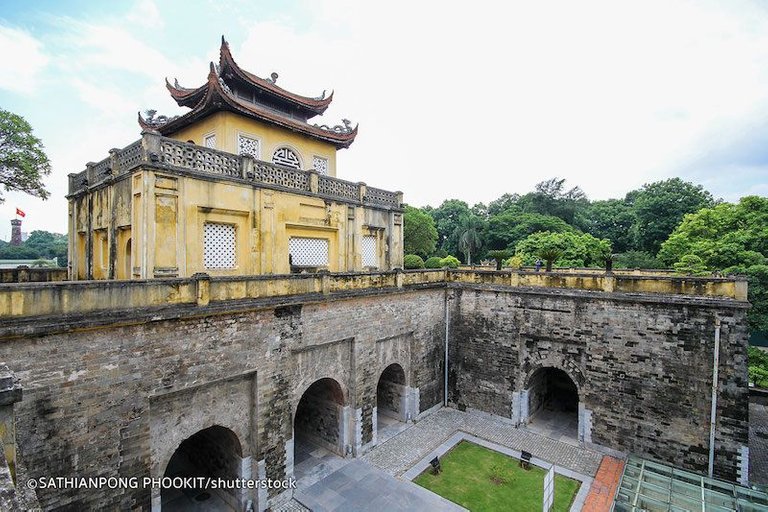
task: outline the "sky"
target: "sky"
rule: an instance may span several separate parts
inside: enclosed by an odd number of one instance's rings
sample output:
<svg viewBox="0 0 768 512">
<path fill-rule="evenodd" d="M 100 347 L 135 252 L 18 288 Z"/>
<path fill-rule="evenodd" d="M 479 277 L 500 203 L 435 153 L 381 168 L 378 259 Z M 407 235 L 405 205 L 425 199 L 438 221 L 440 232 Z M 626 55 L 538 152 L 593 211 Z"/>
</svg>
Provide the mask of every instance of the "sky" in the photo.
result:
<svg viewBox="0 0 768 512">
<path fill-rule="evenodd" d="M 335 90 L 333 105 L 312 123 L 334 125 L 347 118 L 360 125 L 355 144 L 338 154 L 337 177 L 390 190 L 402 190 L 408 204 L 436 206 L 448 198 L 487 203 L 506 193 L 527 193 L 539 182 L 554 177 L 566 178 L 568 186 L 580 186 L 591 200 L 621 197 L 646 183 L 677 176 L 704 186 L 716 197 L 732 202 L 745 195 L 768 195 L 768 2 L 754 1 L 507 1 L 503 2 L 303 0 L 269 2 L 254 0 L 148 0 L 97 2 L 86 0 L 1 0 L 0 11 L 0 108 L 22 115 L 43 142 L 53 169 L 46 181 L 51 197 L 47 201 L 15 192 L 4 192 L 0 212 L 0 238 L 8 241 L 16 207 L 25 211 L 23 231 L 43 230 L 67 232 L 67 175 L 108 156 L 109 148 L 123 147 L 140 138 L 136 112 L 153 109 L 164 115 L 184 114 L 165 90 L 164 77 L 190 88 L 204 84 L 210 60 L 218 62 L 219 39 L 224 34 L 239 65 L 264 78 L 277 71 L 279 86 L 308 97 Z"/>
</svg>

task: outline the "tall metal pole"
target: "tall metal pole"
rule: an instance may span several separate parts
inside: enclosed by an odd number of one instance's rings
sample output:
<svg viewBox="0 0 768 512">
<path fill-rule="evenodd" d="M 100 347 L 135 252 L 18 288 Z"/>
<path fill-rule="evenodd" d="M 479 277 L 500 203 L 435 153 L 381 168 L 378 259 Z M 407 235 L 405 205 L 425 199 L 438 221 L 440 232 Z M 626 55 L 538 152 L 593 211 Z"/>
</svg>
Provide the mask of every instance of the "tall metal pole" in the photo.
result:
<svg viewBox="0 0 768 512">
<path fill-rule="evenodd" d="M 445 300 L 445 315 L 444 360 L 444 406 L 447 407 L 448 403 L 448 352 L 449 330 L 449 310 L 448 306 L 449 300 L 449 291 L 446 287 Z"/>
<path fill-rule="evenodd" d="M 717 398 L 718 379 L 719 363 L 720 335 L 721 323 L 719 318 L 715 319 L 714 355 L 713 372 L 711 405 L 710 426 L 709 450 L 708 473 L 709 477 L 713 478 L 715 443 L 716 420 Z"/>
</svg>

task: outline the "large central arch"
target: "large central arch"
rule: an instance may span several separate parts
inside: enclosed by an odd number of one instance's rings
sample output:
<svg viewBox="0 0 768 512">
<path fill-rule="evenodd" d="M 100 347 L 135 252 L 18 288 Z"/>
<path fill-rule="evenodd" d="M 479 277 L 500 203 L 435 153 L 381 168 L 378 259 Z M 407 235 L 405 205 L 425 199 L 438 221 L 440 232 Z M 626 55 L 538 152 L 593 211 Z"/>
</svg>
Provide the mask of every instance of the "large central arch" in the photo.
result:
<svg viewBox="0 0 768 512">
<path fill-rule="evenodd" d="M 198 432 L 181 442 L 171 458 L 165 470 L 164 477 L 174 478 L 197 477 L 206 477 L 219 478 L 230 481 L 242 477 L 242 450 L 240 442 L 234 432 L 222 426 L 215 425 Z M 240 489 L 185 489 L 161 489 L 161 507 L 164 512 L 170 512 L 201 509 L 221 511 L 240 511 L 245 504 L 246 496 Z"/>
<path fill-rule="evenodd" d="M 330 455 L 344 457 L 347 448 L 346 444 L 345 427 L 347 421 L 345 407 L 345 395 L 342 387 L 337 381 L 331 378 L 321 378 L 308 387 L 299 400 L 295 413 L 293 422 L 294 434 L 294 473 L 297 478 L 301 478 L 307 474 L 309 470 L 321 463 Z"/>
<path fill-rule="evenodd" d="M 581 440 L 579 425 L 579 389 L 576 383 L 567 372 L 562 369 L 551 366 L 543 366 L 532 371 L 526 379 L 522 398 L 524 412 L 522 420 L 532 429 L 547 436 L 563 440 Z"/>
</svg>

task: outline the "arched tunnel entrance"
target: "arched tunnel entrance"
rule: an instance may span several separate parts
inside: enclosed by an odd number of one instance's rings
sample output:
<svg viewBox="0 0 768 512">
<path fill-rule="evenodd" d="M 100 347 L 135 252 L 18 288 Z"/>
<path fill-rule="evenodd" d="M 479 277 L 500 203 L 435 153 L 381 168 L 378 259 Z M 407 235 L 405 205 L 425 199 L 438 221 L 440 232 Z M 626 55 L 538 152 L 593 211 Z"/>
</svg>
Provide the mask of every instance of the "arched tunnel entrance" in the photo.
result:
<svg viewBox="0 0 768 512">
<path fill-rule="evenodd" d="M 334 459 L 345 456 L 345 431 L 344 427 L 346 423 L 343 390 L 338 382 L 330 378 L 323 378 L 313 383 L 303 394 L 298 404 L 294 418 L 294 477 L 300 479 L 324 469 L 333 464 Z"/>
<path fill-rule="evenodd" d="M 578 387 L 566 372 L 560 369 L 552 367 L 542 367 L 533 372 L 527 382 L 528 412 L 528 425 L 530 429 L 548 436 L 548 437 L 565 441 L 578 441 L 579 398 Z"/>
<path fill-rule="evenodd" d="M 381 374 L 377 387 L 377 442 L 381 443 L 402 431 L 408 418 L 405 372 L 399 364 L 395 363 L 388 366 Z"/>
<path fill-rule="evenodd" d="M 213 426 L 200 431 L 181 442 L 171 458 L 165 470 L 164 477 L 174 478 L 199 477 L 210 477 L 228 480 L 240 478 L 242 474 L 242 449 L 237 436 L 229 429 L 219 426 Z M 246 499 L 241 489 L 165 489 L 161 490 L 161 505 L 163 512 L 169 512 L 199 510 L 228 512 L 241 510 Z"/>
</svg>

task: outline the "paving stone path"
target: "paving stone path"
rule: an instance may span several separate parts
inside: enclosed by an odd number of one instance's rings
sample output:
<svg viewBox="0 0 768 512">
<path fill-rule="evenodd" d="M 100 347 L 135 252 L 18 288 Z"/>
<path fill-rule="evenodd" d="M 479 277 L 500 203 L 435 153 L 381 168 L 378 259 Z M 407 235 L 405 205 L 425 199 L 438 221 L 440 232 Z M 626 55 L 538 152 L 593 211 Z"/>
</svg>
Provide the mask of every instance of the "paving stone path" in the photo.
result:
<svg viewBox="0 0 768 512">
<path fill-rule="evenodd" d="M 602 454 L 541 436 L 484 414 L 475 412 L 463 412 L 453 409 L 444 408 L 433 413 L 418 422 L 410 428 L 375 448 L 363 457 L 364 460 L 394 476 L 400 476 L 418 461 L 458 431 L 462 431 L 512 449 L 530 451 L 534 456 L 585 475 L 594 476 L 597 472 L 602 458 Z"/>
<path fill-rule="evenodd" d="M 754 483 L 768 485 L 768 405 L 762 404 L 752 400 L 749 405 L 749 477 L 750 483 Z"/>
<path fill-rule="evenodd" d="M 613 503 L 614 497 L 621 478 L 624 462 L 618 459 L 608 456 L 604 456 L 601 463 L 581 512 L 609 512 Z"/>
</svg>

